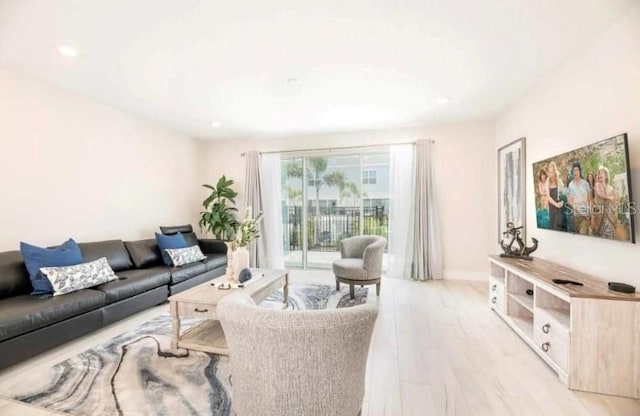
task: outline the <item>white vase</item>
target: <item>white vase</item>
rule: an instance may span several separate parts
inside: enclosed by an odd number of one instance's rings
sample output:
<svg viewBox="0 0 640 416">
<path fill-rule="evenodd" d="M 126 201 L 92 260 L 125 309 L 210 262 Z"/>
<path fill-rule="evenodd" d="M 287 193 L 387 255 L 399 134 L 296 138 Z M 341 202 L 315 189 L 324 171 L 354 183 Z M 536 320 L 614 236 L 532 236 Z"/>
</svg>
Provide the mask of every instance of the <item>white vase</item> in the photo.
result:
<svg viewBox="0 0 640 416">
<path fill-rule="evenodd" d="M 226 275 L 227 279 L 233 280 L 235 278 L 234 273 L 234 260 L 233 256 L 234 252 L 234 246 L 233 242 L 229 241 L 224 243 L 227 245 L 227 262 Z"/>
<path fill-rule="evenodd" d="M 249 253 L 247 249 L 243 247 L 239 247 L 234 250 L 233 255 L 233 259 L 234 279 L 237 280 L 241 271 L 246 268 L 249 268 Z"/>
</svg>

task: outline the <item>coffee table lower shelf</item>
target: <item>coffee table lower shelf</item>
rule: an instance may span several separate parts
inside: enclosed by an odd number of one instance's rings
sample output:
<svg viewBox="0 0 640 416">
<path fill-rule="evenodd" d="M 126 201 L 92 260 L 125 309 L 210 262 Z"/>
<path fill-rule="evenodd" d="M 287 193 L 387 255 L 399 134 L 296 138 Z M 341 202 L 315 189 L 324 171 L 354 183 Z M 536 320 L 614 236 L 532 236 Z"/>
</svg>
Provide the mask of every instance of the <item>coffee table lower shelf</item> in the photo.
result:
<svg viewBox="0 0 640 416">
<path fill-rule="evenodd" d="M 206 320 L 190 329 L 180 336 L 177 342 L 177 347 L 206 352 L 224 355 L 229 355 L 229 351 L 227 345 L 225 337 L 220 321 L 216 320 Z"/>
</svg>

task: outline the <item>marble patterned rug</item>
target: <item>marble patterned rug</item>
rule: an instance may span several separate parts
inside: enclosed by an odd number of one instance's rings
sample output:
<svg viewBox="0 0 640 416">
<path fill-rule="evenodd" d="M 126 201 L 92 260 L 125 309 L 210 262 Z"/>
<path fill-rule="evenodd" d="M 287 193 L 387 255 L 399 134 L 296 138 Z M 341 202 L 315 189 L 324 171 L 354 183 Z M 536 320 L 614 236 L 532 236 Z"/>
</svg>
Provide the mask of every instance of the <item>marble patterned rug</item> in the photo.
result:
<svg viewBox="0 0 640 416">
<path fill-rule="evenodd" d="M 2 392 L 3 396 L 58 412 L 80 416 L 115 415 L 129 416 L 212 415 L 232 415 L 231 382 L 228 357 L 181 349 L 174 350 L 170 349 L 171 321 L 168 313 L 159 316 L 131 331 L 120 335 L 105 343 L 43 370 L 32 380 L 17 383 L 12 390 Z M 347 291 L 336 292 L 334 287 L 323 285 L 291 285 L 289 293 L 289 307 L 293 309 L 318 309 L 347 307 L 367 302 L 367 288 L 356 288 L 356 299 L 351 300 Z M 270 308 L 281 308 L 283 297 L 282 291 L 277 291 L 259 306 Z"/>
</svg>

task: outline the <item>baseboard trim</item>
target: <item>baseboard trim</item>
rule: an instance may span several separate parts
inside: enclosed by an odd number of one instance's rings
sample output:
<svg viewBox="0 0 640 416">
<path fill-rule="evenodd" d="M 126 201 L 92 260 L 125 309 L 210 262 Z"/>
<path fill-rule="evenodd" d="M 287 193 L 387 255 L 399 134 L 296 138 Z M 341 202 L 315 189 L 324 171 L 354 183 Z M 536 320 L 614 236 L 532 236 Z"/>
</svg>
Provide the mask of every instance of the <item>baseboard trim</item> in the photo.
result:
<svg viewBox="0 0 640 416">
<path fill-rule="evenodd" d="M 489 272 L 472 271 L 452 270 L 444 270 L 443 275 L 444 280 L 461 280 L 484 281 L 488 281 L 489 277 Z"/>
</svg>

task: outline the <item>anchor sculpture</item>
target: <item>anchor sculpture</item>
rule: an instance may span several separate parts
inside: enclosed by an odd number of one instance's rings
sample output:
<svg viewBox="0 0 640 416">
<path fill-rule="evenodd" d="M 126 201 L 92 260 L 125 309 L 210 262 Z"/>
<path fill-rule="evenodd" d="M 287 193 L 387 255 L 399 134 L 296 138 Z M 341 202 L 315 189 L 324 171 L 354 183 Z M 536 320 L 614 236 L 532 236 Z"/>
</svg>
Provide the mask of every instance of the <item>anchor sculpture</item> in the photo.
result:
<svg viewBox="0 0 640 416">
<path fill-rule="evenodd" d="M 522 226 L 516 228 L 513 222 L 507 222 L 507 231 L 503 232 L 504 237 L 500 244 L 504 252 L 499 256 L 503 257 L 516 258 L 530 260 L 534 259 L 529 255 L 536 250 L 538 246 L 538 241 L 536 238 L 532 238 L 533 244 L 531 247 L 527 247 L 521 237 L 521 232 Z M 513 247 L 515 242 L 517 243 L 517 247 Z"/>
</svg>

